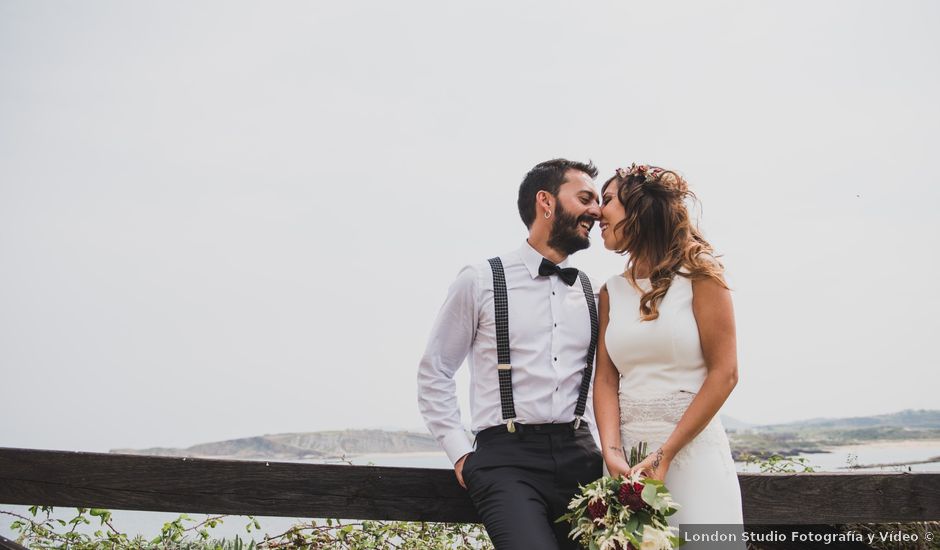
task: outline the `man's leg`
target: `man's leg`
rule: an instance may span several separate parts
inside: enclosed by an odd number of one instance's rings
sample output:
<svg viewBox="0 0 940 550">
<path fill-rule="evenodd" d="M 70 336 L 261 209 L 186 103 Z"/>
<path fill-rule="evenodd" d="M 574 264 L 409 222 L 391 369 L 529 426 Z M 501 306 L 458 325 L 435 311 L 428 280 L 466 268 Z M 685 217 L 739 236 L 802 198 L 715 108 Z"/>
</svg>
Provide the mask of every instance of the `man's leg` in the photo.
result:
<svg viewBox="0 0 940 550">
<path fill-rule="evenodd" d="M 592 436 L 586 426 L 583 426 L 572 435 L 564 434 L 553 435 L 553 453 L 557 467 L 555 481 L 555 491 L 549 501 L 549 511 L 556 519 L 568 512 L 567 507 L 571 500 L 580 490 L 580 486 L 586 485 L 602 477 L 602 457 Z M 572 527 L 568 522 L 555 524 L 555 531 L 561 550 L 574 550 L 580 548 L 578 542 L 569 538 L 568 534 Z"/>
<path fill-rule="evenodd" d="M 560 548 L 555 532 L 554 523 L 556 517 L 552 517 L 548 500 L 552 496 L 544 494 L 544 489 L 552 487 L 551 477 L 521 468 L 508 466 L 504 467 L 486 468 L 473 472 L 468 483 L 468 490 L 496 550 L 554 550 Z"/>
</svg>

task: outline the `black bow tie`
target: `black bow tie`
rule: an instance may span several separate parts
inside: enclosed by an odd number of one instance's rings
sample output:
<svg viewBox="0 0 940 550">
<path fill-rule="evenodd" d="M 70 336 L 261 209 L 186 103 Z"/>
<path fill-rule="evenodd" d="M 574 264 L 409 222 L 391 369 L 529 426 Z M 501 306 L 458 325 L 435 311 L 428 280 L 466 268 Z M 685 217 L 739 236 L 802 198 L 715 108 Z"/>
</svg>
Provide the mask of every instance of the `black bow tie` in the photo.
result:
<svg viewBox="0 0 940 550">
<path fill-rule="evenodd" d="M 579 270 L 576 268 L 559 268 L 558 266 L 547 259 L 543 258 L 538 271 L 540 276 L 545 276 L 558 275 L 568 286 L 572 286 L 578 279 L 579 275 Z"/>
</svg>

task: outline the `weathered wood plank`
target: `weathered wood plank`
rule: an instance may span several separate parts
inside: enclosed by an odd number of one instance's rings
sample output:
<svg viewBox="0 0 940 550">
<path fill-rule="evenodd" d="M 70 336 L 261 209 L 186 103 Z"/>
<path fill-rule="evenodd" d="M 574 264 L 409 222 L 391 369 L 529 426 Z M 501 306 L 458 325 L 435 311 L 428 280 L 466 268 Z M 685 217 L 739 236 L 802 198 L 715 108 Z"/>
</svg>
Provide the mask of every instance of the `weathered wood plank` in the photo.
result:
<svg viewBox="0 0 940 550">
<path fill-rule="evenodd" d="M 809 524 L 876 523 L 940 520 L 940 473 L 886 473 L 812 473 L 790 474 L 740 474 L 745 524 Z"/>
<path fill-rule="evenodd" d="M 21 545 L 2 536 L 0 536 L 0 549 L 5 550 L 28 550 L 27 548 Z"/>
<path fill-rule="evenodd" d="M 10 504 L 42 504 L 56 506 L 78 506 L 136 510 L 298 517 L 340 517 L 352 519 L 393 519 L 413 521 L 477 521 L 477 515 L 463 489 L 457 484 L 451 470 L 399 468 L 181 458 L 0 448 L 0 502 Z"/>
<path fill-rule="evenodd" d="M 471 522 L 479 520 L 464 490 L 458 486 L 451 470 L 200 459 L 0 448 L 0 503 L 11 504 L 96 507 L 114 509 L 290 517 Z M 746 524 L 801 524 L 940 520 L 940 474 L 925 473 L 843 474 L 739 474 Z"/>
</svg>

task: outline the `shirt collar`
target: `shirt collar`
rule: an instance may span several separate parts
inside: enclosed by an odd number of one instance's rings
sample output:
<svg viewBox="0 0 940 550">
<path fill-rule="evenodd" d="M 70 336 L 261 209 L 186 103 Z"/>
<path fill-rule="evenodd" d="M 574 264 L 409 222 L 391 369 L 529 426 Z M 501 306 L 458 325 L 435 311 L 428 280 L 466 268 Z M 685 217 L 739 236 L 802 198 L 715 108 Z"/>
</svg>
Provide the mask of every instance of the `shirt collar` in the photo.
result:
<svg viewBox="0 0 940 550">
<path fill-rule="evenodd" d="M 544 257 L 529 244 L 528 241 L 525 241 L 519 250 L 519 255 L 533 279 L 540 276 L 539 273 L 539 267 Z M 570 257 L 566 257 L 564 261 L 563 261 L 556 265 L 562 268 L 568 267 Z"/>
</svg>

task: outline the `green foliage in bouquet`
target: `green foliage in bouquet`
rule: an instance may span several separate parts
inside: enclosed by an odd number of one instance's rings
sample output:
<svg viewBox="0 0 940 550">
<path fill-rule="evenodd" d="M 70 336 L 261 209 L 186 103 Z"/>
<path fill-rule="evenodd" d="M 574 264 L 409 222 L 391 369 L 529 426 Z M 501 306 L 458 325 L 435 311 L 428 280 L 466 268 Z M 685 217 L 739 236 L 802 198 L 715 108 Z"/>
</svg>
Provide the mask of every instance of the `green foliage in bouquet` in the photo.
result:
<svg viewBox="0 0 940 550">
<path fill-rule="evenodd" d="M 580 541 L 583 547 L 593 550 L 665 550 L 679 547 L 683 543 L 677 535 L 677 529 L 669 526 L 666 518 L 676 512 L 679 507 L 661 481 L 642 477 L 637 473 L 627 477 L 619 476 L 615 477 L 605 476 L 583 487 L 569 504 L 569 512 L 555 522 L 569 522 L 573 526 L 569 537 Z M 637 464 L 646 457 L 646 444 L 642 443 L 630 450 L 628 460 L 630 464 Z"/>
</svg>

